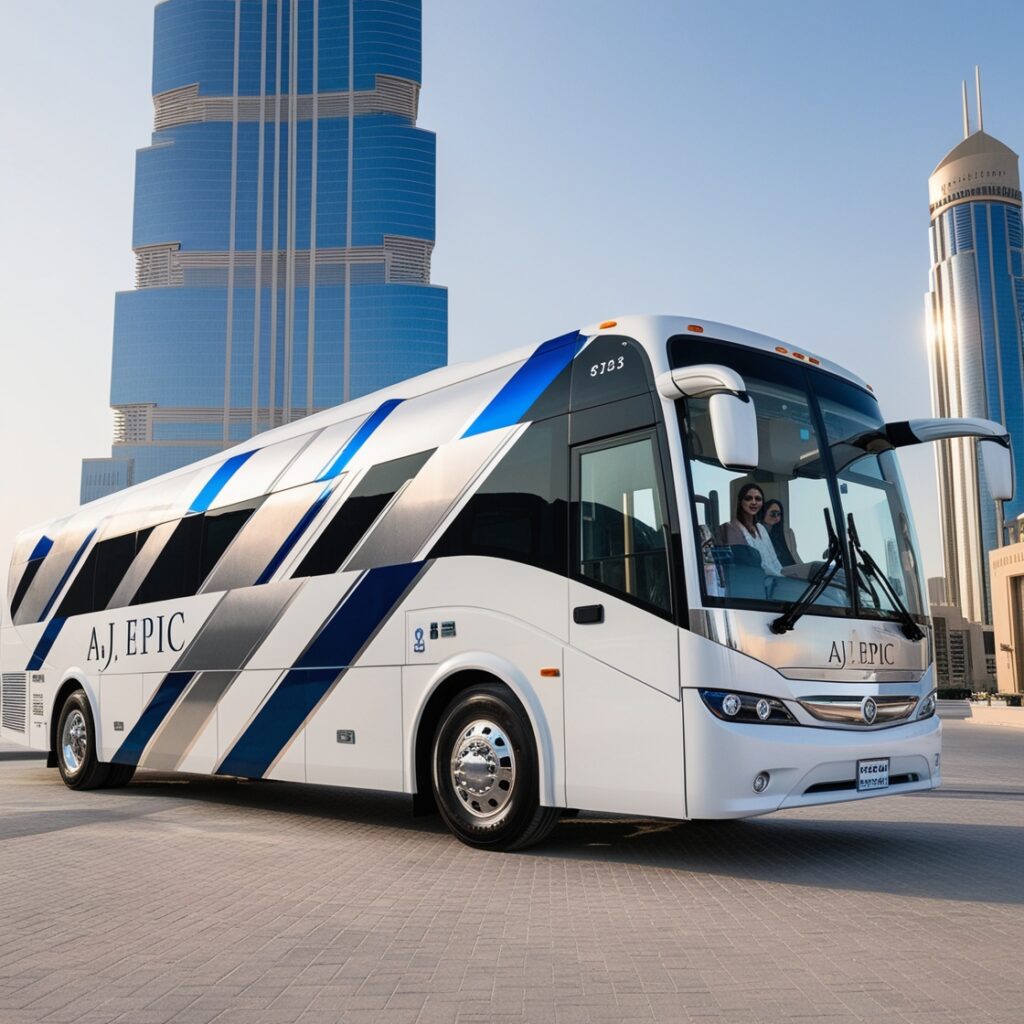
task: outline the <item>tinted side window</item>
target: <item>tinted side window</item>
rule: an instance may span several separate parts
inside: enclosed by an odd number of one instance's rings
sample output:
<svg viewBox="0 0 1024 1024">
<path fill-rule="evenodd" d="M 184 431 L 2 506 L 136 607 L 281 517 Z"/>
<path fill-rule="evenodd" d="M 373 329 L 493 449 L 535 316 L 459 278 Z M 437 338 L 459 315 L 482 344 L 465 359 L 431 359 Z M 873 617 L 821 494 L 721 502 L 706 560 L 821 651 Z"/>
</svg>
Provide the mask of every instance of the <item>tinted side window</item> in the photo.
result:
<svg viewBox="0 0 1024 1024">
<path fill-rule="evenodd" d="M 136 593 L 131 603 L 135 605 L 167 600 L 195 594 L 199 585 L 199 556 L 204 516 L 194 515 L 185 518 L 180 521 Z"/>
<path fill-rule="evenodd" d="M 203 518 L 203 529 L 200 553 L 199 576 L 200 584 L 205 580 L 234 538 L 252 514 L 255 508 L 254 503 L 241 507 L 234 507 L 206 514 Z"/>
<path fill-rule="evenodd" d="M 531 425 L 486 479 L 432 551 L 431 557 L 478 555 L 514 560 L 564 575 L 567 571 L 568 477 L 567 418 L 563 416 Z"/>
<path fill-rule="evenodd" d="M 138 533 L 125 535 L 104 541 L 97 545 L 96 553 L 97 557 L 92 606 L 93 611 L 104 609 L 107 605 L 130 566 L 135 556 L 144 544 L 152 529 L 147 529 Z"/>
<path fill-rule="evenodd" d="M 130 533 L 103 540 L 93 547 L 60 605 L 57 615 L 61 617 L 85 614 L 105 608 L 122 579 L 127 572 L 136 554 L 150 534 L 151 528 L 135 533 Z"/>
<path fill-rule="evenodd" d="M 423 452 L 379 464 L 371 468 L 338 510 L 293 574 L 297 577 L 331 574 L 337 571 L 399 489 L 414 476 L 435 450 L 431 449 Z"/>
</svg>

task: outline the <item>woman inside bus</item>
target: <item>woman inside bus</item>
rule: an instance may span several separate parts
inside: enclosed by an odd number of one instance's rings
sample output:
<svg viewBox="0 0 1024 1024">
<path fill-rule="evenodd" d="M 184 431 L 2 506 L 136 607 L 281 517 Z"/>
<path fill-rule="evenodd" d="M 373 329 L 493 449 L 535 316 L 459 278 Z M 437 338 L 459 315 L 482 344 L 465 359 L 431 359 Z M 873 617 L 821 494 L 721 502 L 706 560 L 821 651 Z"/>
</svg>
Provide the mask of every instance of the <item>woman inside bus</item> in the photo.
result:
<svg viewBox="0 0 1024 1024">
<path fill-rule="evenodd" d="M 777 499 L 772 498 L 764 502 L 759 519 L 766 528 L 780 564 L 784 569 L 802 562 L 797 552 L 794 532 L 785 524 L 785 512 L 783 504 Z"/>
<path fill-rule="evenodd" d="M 762 509 L 765 503 L 763 491 L 758 484 L 748 483 L 741 488 L 737 497 L 734 518 L 721 527 L 722 542 L 727 545 L 738 545 L 745 544 L 754 549 L 760 558 L 762 568 L 766 574 L 781 577 L 783 568 L 768 530 L 760 520 Z"/>
</svg>

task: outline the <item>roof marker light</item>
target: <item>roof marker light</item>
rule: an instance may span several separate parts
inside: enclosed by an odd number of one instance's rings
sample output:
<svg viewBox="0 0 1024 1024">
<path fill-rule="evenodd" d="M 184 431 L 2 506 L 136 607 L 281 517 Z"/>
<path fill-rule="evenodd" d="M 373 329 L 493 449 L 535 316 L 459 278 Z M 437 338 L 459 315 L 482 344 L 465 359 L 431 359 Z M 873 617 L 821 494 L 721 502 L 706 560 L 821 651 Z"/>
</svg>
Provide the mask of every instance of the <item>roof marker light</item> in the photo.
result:
<svg viewBox="0 0 1024 1024">
<path fill-rule="evenodd" d="M 704 329 L 702 326 L 694 324 L 690 324 L 686 327 L 688 331 L 696 333 L 704 333 Z"/>
<path fill-rule="evenodd" d="M 799 360 L 805 360 L 807 357 L 801 353 L 793 351 L 792 355 Z"/>
<path fill-rule="evenodd" d="M 808 357 L 809 362 L 814 365 L 821 365 L 821 360 L 814 357 Z"/>
<path fill-rule="evenodd" d="M 617 326 L 617 321 L 613 320 L 606 320 L 599 325 L 599 329 L 604 329 L 611 328 Z"/>
<path fill-rule="evenodd" d="M 782 346 L 775 346 L 775 351 L 781 354 L 788 354 L 788 349 Z"/>
</svg>

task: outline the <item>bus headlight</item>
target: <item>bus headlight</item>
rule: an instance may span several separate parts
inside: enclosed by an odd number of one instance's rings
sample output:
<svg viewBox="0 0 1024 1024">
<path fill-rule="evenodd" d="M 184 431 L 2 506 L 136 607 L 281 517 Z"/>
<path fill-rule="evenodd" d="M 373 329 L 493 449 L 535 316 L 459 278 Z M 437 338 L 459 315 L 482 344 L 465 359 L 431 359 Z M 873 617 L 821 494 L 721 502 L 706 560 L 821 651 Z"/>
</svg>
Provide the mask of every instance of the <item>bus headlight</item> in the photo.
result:
<svg viewBox="0 0 1024 1024">
<path fill-rule="evenodd" d="M 930 718 L 935 714 L 936 708 L 936 698 L 935 691 L 933 691 L 921 700 L 916 717 L 918 720 Z"/>
<path fill-rule="evenodd" d="M 728 721 L 794 725 L 798 724 L 783 702 L 775 698 L 753 694 L 746 694 L 723 690 L 699 689 L 698 691 L 704 703 L 716 717 Z"/>
</svg>

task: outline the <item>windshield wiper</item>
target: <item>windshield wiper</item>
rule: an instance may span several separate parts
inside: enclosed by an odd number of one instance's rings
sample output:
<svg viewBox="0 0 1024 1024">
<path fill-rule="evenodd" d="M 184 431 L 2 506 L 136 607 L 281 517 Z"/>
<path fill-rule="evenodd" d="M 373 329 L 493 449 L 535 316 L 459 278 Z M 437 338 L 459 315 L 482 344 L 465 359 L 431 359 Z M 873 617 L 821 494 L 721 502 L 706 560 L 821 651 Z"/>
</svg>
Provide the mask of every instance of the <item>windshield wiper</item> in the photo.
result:
<svg viewBox="0 0 1024 1024">
<path fill-rule="evenodd" d="M 852 513 L 848 513 L 847 518 L 849 540 L 851 548 L 851 560 L 855 572 L 861 574 L 866 587 L 872 595 L 877 608 L 881 604 L 871 583 L 872 577 L 890 601 L 902 620 L 902 631 L 907 638 L 915 642 L 924 639 L 924 634 L 908 609 L 896 592 L 890 580 L 883 572 L 869 552 L 861 546 Z"/>
<path fill-rule="evenodd" d="M 787 605 L 783 614 L 768 625 L 773 633 L 782 634 L 794 628 L 796 622 L 817 600 L 831 582 L 843 565 L 843 547 L 834 528 L 829 511 L 826 507 L 823 511 L 828 535 L 828 548 L 825 554 L 825 560 L 809 579 L 807 587 L 799 598 Z"/>
</svg>

